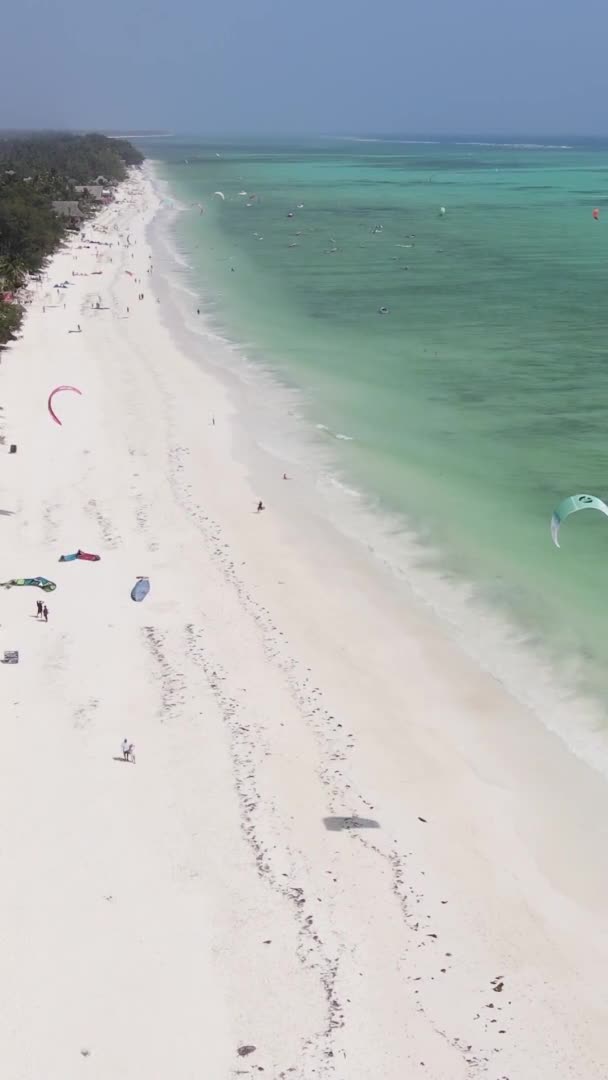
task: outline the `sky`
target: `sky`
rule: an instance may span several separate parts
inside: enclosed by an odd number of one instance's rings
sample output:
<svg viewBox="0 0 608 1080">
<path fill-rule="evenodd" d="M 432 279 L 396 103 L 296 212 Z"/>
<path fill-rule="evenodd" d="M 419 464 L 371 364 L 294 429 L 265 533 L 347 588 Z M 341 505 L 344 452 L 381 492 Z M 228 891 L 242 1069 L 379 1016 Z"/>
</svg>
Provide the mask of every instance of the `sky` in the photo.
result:
<svg viewBox="0 0 608 1080">
<path fill-rule="evenodd" d="M 605 61 L 608 5 L 592 0 L 401 0 L 183 0 L 16 0 L 3 6 L 0 47 L 3 92 L 0 96 L 0 128 L 61 128 L 111 130 L 165 130 L 179 133 L 264 135 L 396 133 L 461 134 L 608 134 L 608 65 Z"/>
</svg>

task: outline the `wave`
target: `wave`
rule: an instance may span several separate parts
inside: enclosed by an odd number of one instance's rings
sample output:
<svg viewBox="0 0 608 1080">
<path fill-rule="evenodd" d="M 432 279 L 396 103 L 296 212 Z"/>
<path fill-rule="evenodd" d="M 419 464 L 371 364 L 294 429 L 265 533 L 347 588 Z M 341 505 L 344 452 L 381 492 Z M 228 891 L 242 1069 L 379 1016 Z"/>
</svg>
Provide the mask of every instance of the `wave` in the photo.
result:
<svg viewBox="0 0 608 1080">
<path fill-rule="evenodd" d="M 565 144 L 535 143 L 517 142 L 497 142 L 475 141 L 470 140 L 454 142 L 452 145 L 465 146 L 474 146 L 492 148 L 504 148 L 534 150 L 574 150 L 573 146 Z"/>
<path fill-rule="evenodd" d="M 576 148 L 570 144 L 561 144 L 538 142 L 530 142 L 503 140 L 503 141 L 453 139 L 449 138 L 425 139 L 411 139 L 391 137 L 381 137 L 341 135 L 323 136 L 325 138 L 358 143 L 372 143 L 376 144 L 426 146 L 473 146 L 491 148 L 520 149 L 533 150 L 572 150 Z"/>
<path fill-rule="evenodd" d="M 326 425 L 318 422 L 315 426 L 318 430 L 326 432 L 330 436 L 335 439 L 345 441 L 354 441 L 354 437 L 349 435 L 338 432 L 334 432 Z"/>
<path fill-rule="evenodd" d="M 338 490 L 342 493 L 350 498 L 359 499 L 363 498 L 362 492 L 334 476 L 334 475 L 327 476 L 327 483 Z"/>
</svg>

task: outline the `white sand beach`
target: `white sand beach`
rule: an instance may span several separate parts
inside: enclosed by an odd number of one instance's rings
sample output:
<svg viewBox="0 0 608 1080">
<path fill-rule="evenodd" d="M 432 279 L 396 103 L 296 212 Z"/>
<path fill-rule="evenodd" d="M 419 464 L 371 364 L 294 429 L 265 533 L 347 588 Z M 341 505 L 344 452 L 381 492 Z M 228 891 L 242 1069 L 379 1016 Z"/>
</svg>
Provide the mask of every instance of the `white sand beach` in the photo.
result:
<svg viewBox="0 0 608 1080">
<path fill-rule="evenodd" d="M 0 877 L 0 1039 L 2 1074 L 9 1080 L 226 1080 L 239 1076 L 292 1080 L 598 1080 L 608 1075 L 608 930 L 607 783 L 459 649 L 436 618 L 362 548 L 336 531 L 315 511 L 313 499 L 261 450 L 249 456 L 237 399 L 214 369 L 186 353 L 167 327 L 146 230 L 162 203 L 146 172 L 133 175 L 106 210 L 79 235 L 55 256 L 29 307 L 22 338 L 3 353 L 0 368 L 0 580 L 42 575 L 58 585 L 49 595 L 29 586 L 0 590 L 0 650 L 19 650 L 19 663 L 0 668 Z M 141 604 L 129 599 L 137 575 L 150 576 L 151 592 Z M 60 383 L 82 390 L 55 395 L 58 426 L 47 413 L 47 394 Z M 101 555 L 100 562 L 57 562 L 78 548 Z M 135 744 L 136 764 L 120 760 L 124 737 Z M 49 604 L 49 624 L 34 617 L 39 597 Z"/>
</svg>

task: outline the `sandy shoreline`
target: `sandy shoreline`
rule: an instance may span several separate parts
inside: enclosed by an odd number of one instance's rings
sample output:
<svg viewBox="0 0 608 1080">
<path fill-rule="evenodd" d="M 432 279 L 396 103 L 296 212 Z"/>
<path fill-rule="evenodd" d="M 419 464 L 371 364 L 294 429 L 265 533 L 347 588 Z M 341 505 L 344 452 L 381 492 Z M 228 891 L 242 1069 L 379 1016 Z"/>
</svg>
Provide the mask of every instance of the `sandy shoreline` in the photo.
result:
<svg viewBox="0 0 608 1080">
<path fill-rule="evenodd" d="M 35 620 L 35 589 L 0 592 L 0 649 L 20 649 L 20 664 L 1 668 L 0 698 L 4 732 L 2 771 L 0 1046 L 10 1078 L 184 1078 L 249 1076 L 360 1079 L 601 1077 L 606 1073 L 604 975 L 608 958 L 606 784 L 456 648 L 435 621 L 386 575 L 372 574 L 365 553 L 316 521 L 308 503 L 255 455 L 244 458 L 237 407 L 220 379 L 182 353 L 163 320 L 145 232 L 160 203 L 148 180 L 136 177 L 85 234 L 114 246 L 84 249 L 79 238 L 54 258 L 27 316 L 23 338 L 3 355 L 0 384 L 6 442 L 18 443 L 18 455 L 1 457 L 0 496 L 0 579 L 41 574 L 57 582 L 46 627 Z M 77 385 L 84 395 L 56 398 L 62 428 L 46 412 L 47 392 L 58 383 Z M 58 555 L 79 548 L 100 553 L 100 563 L 57 564 Z M 152 592 L 140 606 L 128 594 L 137 574 L 149 574 Z M 124 735 L 136 744 L 137 766 L 115 762 Z M 350 814 L 378 827 L 340 828 Z M 74 283 L 58 295 L 50 286 L 65 279 Z M 239 1045 L 257 1047 L 241 1059 Z M 254 514 L 260 496 L 269 509 Z"/>
</svg>

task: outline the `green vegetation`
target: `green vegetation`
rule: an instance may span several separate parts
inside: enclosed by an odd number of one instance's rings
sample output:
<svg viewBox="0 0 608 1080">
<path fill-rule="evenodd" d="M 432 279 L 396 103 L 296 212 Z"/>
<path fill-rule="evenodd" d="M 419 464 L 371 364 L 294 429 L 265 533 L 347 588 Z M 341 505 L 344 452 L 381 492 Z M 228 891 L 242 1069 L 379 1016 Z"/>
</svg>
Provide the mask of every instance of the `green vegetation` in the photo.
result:
<svg viewBox="0 0 608 1080">
<path fill-rule="evenodd" d="M 94 134 L 81 136 L 58 133 L 18 137 L 0 137 L 0 347 L 14 336 L 20 322 L 21 310 L 16 302 L 4 302 L 2 296 L 16 292 L 25 282 L 28 275 L 39 271 L 48 257 L 81 217 L 91 215 L 97 203 L 90 193 L 75 190 L 80 186 L 95 184 L 98 179 L 107 188 L 126 178 L 127 166 L 140 164 L 144 157 L 127 141 Z M 53 203 L 69 204 L 60 213 Z"/>
</svg>

